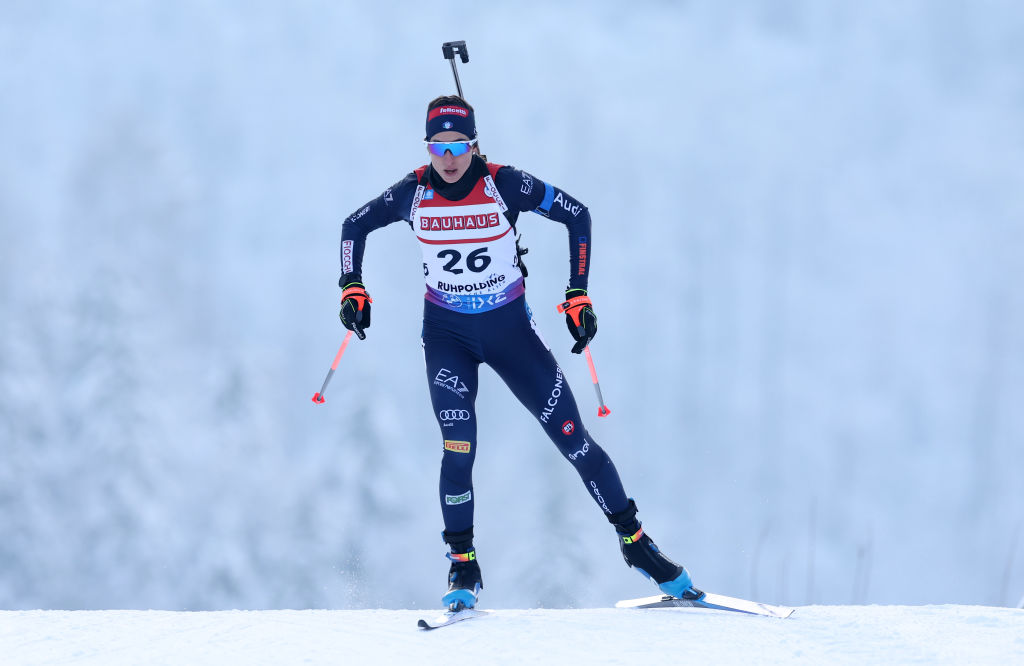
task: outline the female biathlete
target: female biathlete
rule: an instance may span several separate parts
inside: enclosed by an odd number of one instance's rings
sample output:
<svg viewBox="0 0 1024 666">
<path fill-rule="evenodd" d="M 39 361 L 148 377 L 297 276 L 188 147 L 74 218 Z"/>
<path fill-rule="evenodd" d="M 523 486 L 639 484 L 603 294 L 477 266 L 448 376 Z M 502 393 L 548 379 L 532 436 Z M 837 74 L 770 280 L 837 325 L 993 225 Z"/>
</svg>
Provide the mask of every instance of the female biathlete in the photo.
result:
<svg viewBox="0 0 1024 666">
<path fill-rule="evenodd" d="M 519 213 L 530 210 L 568 227 L 570 276 L 564 303 L 568 328 L 576 342 L 571 351 L 580 354 L 597 332 L 596 316 L 586 290 L 592 249 L 589 209 L 563 191 L 516 168 L 489 163 L 480 156 L 473 108 L 459 96 L 442 96 L 428 104 L 425 139 L 431 164 L 419 167 L 347 218 L 342 226 L 341 322 L 362 340 L 369 325 L 372 301 L 362 281 L 361 266 L 366 238 L 371 231 L 400 220 L 408 222 L 421 245 L 426 286 L 422 338 L 429 391 L 443 441 L 439 496 L 444 525 L 443 538 L 450 548 L 449 586 L 441 601 L 452 611 L 475 606 L 483 580 L 473 544 L 474 505 L 472 469 L 477 449 L 475 404 L 480 363 L 488 364 L 535 417 L 563 456 L 575 467 L 589 493 L 617 531 L 625 562 L 656 582 L 662 591 L 680 598 L 692 585 L 688 572 L 659 551 L 636 517 L 637 506 L 625 493 L 614 464 L 585 428 L 570 388 L 550 349 L 540 337 L 525 298 L 524 269 L 514 227 Z"/>
</svg>

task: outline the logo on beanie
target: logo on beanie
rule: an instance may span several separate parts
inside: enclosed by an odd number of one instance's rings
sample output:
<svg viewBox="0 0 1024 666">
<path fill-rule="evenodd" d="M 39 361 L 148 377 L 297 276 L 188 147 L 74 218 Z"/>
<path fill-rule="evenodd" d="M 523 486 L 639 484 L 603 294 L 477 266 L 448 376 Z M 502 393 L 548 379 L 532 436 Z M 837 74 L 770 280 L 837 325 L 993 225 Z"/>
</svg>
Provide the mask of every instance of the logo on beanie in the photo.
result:
<svg viewBox="0 0 1024 666">
<path fill-rule="evenodd" d="M 428 113 L 428 121 L 443 115 L 456 115 L 469 119 L 469 110 L 463 107 L 451 106 L 441 106 L 430 110 Z"/>
<path fill-rule="evenodd" d="M 428 111 L 426 125 L 425 140 L 442 131 L 451 131 L 460 132 L 469 137 L 476 136 L 474 113 L 467 108 L 459 106 L 440 106 Z"/>
</svg>

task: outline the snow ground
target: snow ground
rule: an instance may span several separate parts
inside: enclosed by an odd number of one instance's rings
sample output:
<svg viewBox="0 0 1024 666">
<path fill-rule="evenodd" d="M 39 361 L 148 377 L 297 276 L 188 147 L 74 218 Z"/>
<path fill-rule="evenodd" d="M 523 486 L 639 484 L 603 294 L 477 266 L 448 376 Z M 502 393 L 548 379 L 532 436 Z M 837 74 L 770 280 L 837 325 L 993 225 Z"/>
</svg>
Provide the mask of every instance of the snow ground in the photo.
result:
<svg viewBox="0 0 1024 666">
<path fill-rule="evenodd" d="M 1024 609 L 945 605 L 939 606 L 804 606 L 786 620 L 691 609 L 628 610 L 604 609 L 544 610 L 496 610 L 493 615 L 430 632 L 416 629 L 416 620 L 426 614 L 419 610 L 300 610 L 196 612 L 145 611 L 0 611 L 0 662 L 6 665 L 79 664 L 190 664 L 449 664 L 454 654 L 470 655 L 474 664 L 575 663 L 598 664 L 677 663 L 745 664 L 758 663 L 857 664 L 873 663 L 982 664 L 1024 663 Z"/>
</svg>

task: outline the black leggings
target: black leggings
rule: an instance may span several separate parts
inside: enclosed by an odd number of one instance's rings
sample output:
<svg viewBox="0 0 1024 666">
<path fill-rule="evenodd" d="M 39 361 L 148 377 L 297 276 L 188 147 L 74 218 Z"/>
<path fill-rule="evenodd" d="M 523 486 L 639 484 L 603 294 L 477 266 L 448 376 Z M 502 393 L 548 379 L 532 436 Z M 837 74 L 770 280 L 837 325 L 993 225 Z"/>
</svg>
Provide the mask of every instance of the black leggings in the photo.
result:
<svg viewBox="0 0 1024 666">
<path fill-rule="evenodd" d="M 547 435 L 578 472 L 591 496 L 607 515 L 625 510 L 628 502 L 615 466 L 606 453 L 587 433 L 568 383 L 551 352 L 537 332 L 524 297 L 520 296 L 503 307 L 477 314 L 459 313 L 425 302 L 422 338 L 428 383 L 433 407 L 440 427 L 444 448 L 440 475 L 439 494 L 446 532 L 459 532 L 472 527 L 474 506 L 472 470 L 477 448 L 475 403 L 478 386 L 478 369 L 482 362 L 491 366 L 520 402 L 537 418 Z"/>
</svg>

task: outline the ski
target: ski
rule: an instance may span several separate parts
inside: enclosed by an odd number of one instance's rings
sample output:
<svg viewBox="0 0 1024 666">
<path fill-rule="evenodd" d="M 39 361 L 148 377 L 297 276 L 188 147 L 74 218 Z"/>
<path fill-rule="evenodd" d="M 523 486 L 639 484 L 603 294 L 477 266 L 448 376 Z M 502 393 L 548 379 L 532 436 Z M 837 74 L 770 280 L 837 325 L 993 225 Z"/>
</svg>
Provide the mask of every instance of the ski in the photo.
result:
<svg viewBox="0 0 1024 666">
<path fill-rule="evenodd" d="M 425 630 L 431 630 L 451 625 L 461 621 L 488 615 L 490 612 L 474 609 L 463 609 L 463 610 L 452 612 L 447 612 L 430 620 L 422 619 L 418 620 L 418 627 Z"/>
<path fill-rule="evenodd" d="M 668 595 L 657 595 L 648 597 L 619 601 L 614 605 L 618 608 L 655 608 L 688 607 L 729 611 L 778 618 L 788 618 L 796 609 L 788 607 L 768 604 L 704 592 L 697 590 L 692 590 L 684 594 L 683 598 L 679 598 Z"/>
</svg>

